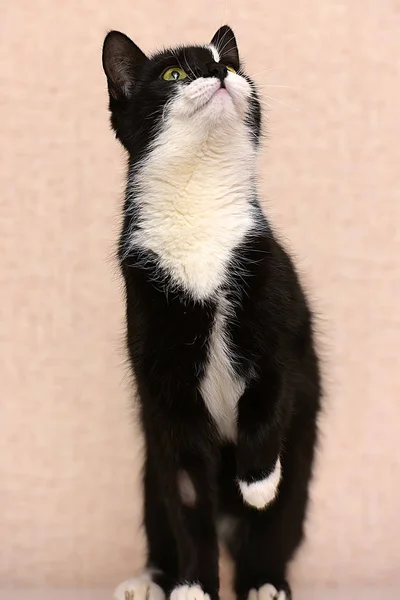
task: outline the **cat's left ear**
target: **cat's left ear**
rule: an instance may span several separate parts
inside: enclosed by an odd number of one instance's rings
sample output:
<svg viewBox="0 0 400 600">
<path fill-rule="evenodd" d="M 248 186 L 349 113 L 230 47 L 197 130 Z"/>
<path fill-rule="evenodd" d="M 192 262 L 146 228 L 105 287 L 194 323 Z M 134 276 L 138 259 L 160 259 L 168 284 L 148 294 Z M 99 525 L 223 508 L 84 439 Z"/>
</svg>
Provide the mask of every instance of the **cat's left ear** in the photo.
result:
<svg viewBox="0 0 400 600">
<path fill-rule="evenodd" d="M 220 61 L 232 66 L 237 70 L 239 67 L 239 54 L 235 36 L 233 30 L 228 25 L 224 25 L 216 32 L 211 41 L 211 43 L 217 50 L 220 57 Z"/>
<path fill-rule="evenodd" d="M 142 67 L 149 60 L 146 56 L 134 42 L 129 37 L 122 33 L 117 31 L 110 31 L 104 40 L 102 58 L 103 66 L 107 79 L 110 97 L 115 100 L 129 99 L 136 83 L 138 75 Z"/>
</svg>

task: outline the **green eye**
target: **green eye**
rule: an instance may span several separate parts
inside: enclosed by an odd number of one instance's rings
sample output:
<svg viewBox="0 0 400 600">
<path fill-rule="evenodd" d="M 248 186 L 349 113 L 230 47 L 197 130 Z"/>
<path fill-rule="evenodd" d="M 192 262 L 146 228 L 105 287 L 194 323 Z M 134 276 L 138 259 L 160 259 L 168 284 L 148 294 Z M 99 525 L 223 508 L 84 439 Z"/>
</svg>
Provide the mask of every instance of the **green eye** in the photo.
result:
<svg viewBox="0 0 400 600">
<path fill-rule="evenodd" d="M 236 70 L 232 67 L 230 66 L 226 66 L 227 70 L 233 73 L 236 73 Z"/>
<path fill-rule="evenodd" d="M 162 78 L 167 81 L 174 81 L 183 80 L 187 78 L 187 76 L 186 72 L 182 69 L 178 67 L 171 67 L 173 68 L 169 68 L 163 73 Z"/>
</svg>

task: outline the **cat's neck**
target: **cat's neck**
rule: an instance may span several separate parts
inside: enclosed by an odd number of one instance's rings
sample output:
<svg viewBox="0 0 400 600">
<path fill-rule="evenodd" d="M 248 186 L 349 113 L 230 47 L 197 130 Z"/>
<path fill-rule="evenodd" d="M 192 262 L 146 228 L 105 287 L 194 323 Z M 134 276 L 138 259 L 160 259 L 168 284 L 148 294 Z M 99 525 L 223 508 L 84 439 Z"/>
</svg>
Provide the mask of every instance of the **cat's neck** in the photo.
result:
<svg viewBox="0 0 400 600">
<path fill-rule="evenodd" d="M 210 135 L 201 139 L 192 135 L 183 126 L 181 131 L 165 132 L 169 137 L 161 135 L 131 181 L 136 215 L 136 227 L 130 236 L 130 245 L 149 250 L 158 255 L 163 266 L 177 282 L 200 298 L 206 297 L 219 287 L 234 249 L 241 243 L 248 232 L 256 227 L 254 210 L 251 200 L 254 196 L 256 151 L 248 130 L 243 125 L 224 134 Z"/>
<path fill-rule="evenodd" d="M 203 136 L 183 124 L 180 128 L 168 129 L 159 136 L 134 179 L 135 186 L 140 189 L 141 202 L 153 204 L 153 198 L 158 198 L 156 205 L 152 206 L 152 210 L 164 210 L 164 202 L 189 215 L 200 208 L 194 200 L 202 198 L 203 205 L 213 202 L 212 208 L 215 210 L 227 200 L 231 202 L 247 201 L 250 185 L 254 188 L 256 164 L 256 151 L 248 129 L 242 124 L 225 131 L 213 132 Z"/>
</svg>

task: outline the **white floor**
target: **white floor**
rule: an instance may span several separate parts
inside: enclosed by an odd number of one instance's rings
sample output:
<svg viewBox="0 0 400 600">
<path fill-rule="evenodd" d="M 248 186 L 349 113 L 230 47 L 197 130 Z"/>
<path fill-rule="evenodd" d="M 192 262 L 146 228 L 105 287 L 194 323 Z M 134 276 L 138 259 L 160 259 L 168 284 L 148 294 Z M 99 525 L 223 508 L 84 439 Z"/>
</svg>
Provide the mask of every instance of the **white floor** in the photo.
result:
<svg viewBox="0 0 400 600">
<path fill-rule="evenodd" d="M 311 589 L 303 589 L 295 590 L 294 600 L 400 600 L 400 587 L 394 588 L 385 588 L 378 587 L 374 588 L 357 588 L 353 589 L 345 588 L 323 589 L 319 588 Z M 105 590 L 4 590 L 0 590 L 0 600 L 112 600 L 112 592 Z"/>
</svg>

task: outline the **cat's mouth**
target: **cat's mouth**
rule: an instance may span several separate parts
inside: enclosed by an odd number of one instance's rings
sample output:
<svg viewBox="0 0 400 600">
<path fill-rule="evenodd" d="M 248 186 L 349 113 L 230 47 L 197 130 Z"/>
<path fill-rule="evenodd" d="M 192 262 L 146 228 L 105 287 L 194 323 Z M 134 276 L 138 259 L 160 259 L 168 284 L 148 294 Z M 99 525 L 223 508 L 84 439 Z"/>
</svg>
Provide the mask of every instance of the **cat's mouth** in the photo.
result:
<svg viewBox="0 0 400 600">
<path fill-rule="evenodd" d="M 227 88 L 221 85 L 210 94 L 208 98 L 204 98 L 200 105 L 197 106 L 194 112 L 197 112 L 202 110 L 209 106 L 216 101 L 217 102 L 228 102 L 233 105 L 233 99 Z"/>
<path fill-rule="evenodd" d="M 240 78 L 230 80 L 226 77 L 223 86 L 218 78 L 199 78 L 183 88 L 181 92 L 181 102 L 178 102 L 176 106 L 181 115 L 189 118 L 202 115 L 204 119 L 213 121 L 216 119 L 232 118 L 241 116 L 245 111 L 249 94 L 248 83 Z"/>
</svg>

